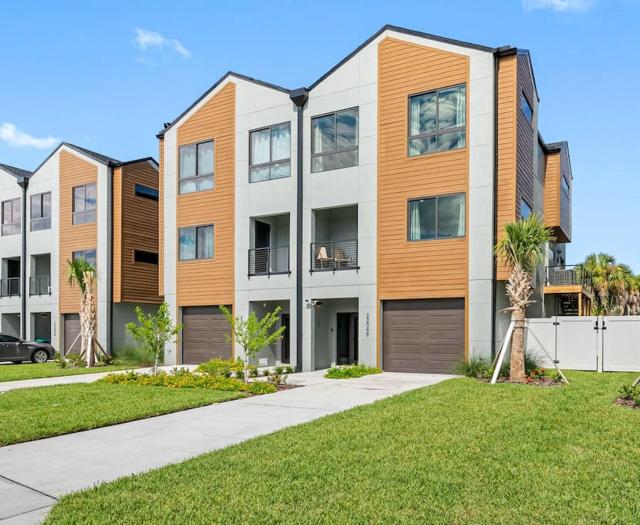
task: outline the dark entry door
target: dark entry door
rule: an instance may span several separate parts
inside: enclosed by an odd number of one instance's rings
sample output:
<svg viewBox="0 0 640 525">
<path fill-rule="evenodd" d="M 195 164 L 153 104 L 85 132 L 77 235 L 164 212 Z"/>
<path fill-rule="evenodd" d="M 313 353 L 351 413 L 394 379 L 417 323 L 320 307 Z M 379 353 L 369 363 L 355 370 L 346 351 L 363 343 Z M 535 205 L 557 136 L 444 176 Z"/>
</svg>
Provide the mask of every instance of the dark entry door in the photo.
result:
<svg viewBox="0 0 640 525">
<path fill-rule="evenodd" d="M 337 313 L 337 364 L 349 364 L 358 362 L 358 317 L 357 313 Z"/>
<path fill-rule="evenodd" d="M 255 271 L 260 274 L 264 273 L 268 273 L 270 262 L 270 228 L 271 230 L 270 224 L 255 220 Z"/>
<path fill-rule="evenodd" d="M 281 348 L 281 362 L 286 364 L 290 364 L 290 314 L 281 314 L 281 326 L 287 327 L 282 335 Z"/>
</svg>

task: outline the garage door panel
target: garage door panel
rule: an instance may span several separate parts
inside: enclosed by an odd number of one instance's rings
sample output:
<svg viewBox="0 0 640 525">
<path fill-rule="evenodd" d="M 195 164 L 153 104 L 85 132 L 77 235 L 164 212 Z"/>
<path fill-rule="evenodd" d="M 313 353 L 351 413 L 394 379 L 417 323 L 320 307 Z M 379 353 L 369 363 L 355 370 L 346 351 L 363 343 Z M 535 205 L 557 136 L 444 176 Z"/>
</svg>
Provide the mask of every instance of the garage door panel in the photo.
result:
<svg viewBox="0 0 640 525">
<path fill-rule="evenodd" d="M 229 328 L 224 316 L 217 306 L 213 307 L 183 307 L 183 325 L 182 338 L 183 360 L 184 364 L 198 364 L 216 358 L 229 359 L 232 355 L 232 346 L 227 340 Z"/>
<path fill-rule="evenodd" d="M 435 300 L 414 300 L 386 301 L 383 305 L 383 366 L 386 371 L 436 373 L 453 373 L 464 356 L 464 335 L 465 319 L 463 299 L 439 299 Z"/>
<path fill-rule="evenodd" d="M 78 336 L 80 332 L 80 319 L 79 314 L 64 314 L 64 351 L 65 355 L 71 350 L 72 353 L 80 353 L 81 345 Z M 70 346 L 75 342 L 73 348 Z"/>
</svg>

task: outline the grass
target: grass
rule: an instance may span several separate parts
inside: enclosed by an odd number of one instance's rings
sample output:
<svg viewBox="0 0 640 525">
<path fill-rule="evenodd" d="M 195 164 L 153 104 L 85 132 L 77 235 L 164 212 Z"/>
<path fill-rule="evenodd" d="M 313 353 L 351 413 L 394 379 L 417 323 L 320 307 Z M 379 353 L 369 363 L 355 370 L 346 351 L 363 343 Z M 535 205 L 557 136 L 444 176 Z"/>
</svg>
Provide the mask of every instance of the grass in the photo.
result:
<svg viewBox="0 0 640 525">
<path fill-rule="evenodd" d="M 571 372 L 569 386 L 548 388 L 510 384 L 490 385 L 471 379 L 456 379 L 265 436 L 184 462 L 64 497 L 54 508 L 47 523 L 166 523 L 189 524 L 282 523 L 303 524 L 430 523 L 441 524 L 640 523 L 640 448 L 638 444 L 639 412 L 612 404 L 619 386 L 634 380 L 635 374 L 602 374 Z"/>
<path fill-rule="evenodd" d="M 331 379 L 347 379 L 363 377 L 367 375 L 378 374 L 382 372 L 379 368 L 369 366 L 362 364 L 357 364 L 353 365 L 349 365 L 330 368 L 323 377 Z"/>
<path fill-rule="evenodd" d="M 0 394 L 0 446 L 27 441 L 115 424 L 197 407 L 237 398 L 244 397 L 244 393 L 201 389 L 177 389 L 161 387 L 143 387 L 135 385 L 112 385 L 100 382 L 99 383 L 64 385 L 14 390 Z"/>
<path fill-rule="evenodd" d="M 44 363 L 1 364 L 0 365 L 0 382 L 65 376 L 106 372 L 135 368 L 141 366 L 133 363 L 125 363 L 118 365 L 100 366 L 93 368 L 59 368 L 54 361 Z"/>
</svg>

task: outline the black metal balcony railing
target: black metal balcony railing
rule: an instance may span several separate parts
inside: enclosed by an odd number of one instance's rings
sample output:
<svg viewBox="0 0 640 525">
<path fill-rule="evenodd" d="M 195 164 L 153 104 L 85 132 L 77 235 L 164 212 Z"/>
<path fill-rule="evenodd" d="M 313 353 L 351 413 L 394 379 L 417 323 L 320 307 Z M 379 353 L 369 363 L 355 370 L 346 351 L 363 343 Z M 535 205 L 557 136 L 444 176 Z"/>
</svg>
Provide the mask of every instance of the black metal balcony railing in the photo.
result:
<svg viewBox="0 0 640 525">
<path fill-rule="evenodd" d="M 566 286 L 581 285 L 587 288 L 591 288 L 591 276 L 581 265 L 571 265 L 567 266 L 546 266 L 545 286 Z"/>
<path fill-rule="evenodd" d="M 249 276 L 281 274 L 286 274 L 290 273 L 289 251 L 289 245 L 284 246 L 248 249 L 248 272 Z"/>
<path fill-rule="evenodd" d="M 339 241 L 327 241 L 311 243 L 310 250 L 311 262 L 310 271 L 312 272 L 319 271 L 358 270 L 358 240 L 341 240 Z"/>
<path fill-rule="evenodd" d="M 29 295 L 34 296 L 51 295 L 51 280 L 49 275 L 41 275 L 39 276 L 34 276 L 30 277 L 29 286 Z"/>
<path fill-rule="evenodd" d="M 0 280 L 0 297 L 14 297 L 20 296 L 20 277 L 12 277 L 10 278 L 5 278 Z"/>
</svg>

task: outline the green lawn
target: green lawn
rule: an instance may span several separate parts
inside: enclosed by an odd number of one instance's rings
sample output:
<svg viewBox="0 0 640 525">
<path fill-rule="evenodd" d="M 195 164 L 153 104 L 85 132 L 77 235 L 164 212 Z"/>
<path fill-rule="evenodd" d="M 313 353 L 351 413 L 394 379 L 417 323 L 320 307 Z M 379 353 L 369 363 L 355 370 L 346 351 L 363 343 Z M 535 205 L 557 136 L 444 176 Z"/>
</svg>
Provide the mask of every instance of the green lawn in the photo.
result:
<svg viewBox="0 0 640 525">
<path fill-rule="evenodd" d="M 243 397 L 244 393 L 191 388 L 178 389 L 161 387 L 129 385 L 113 385 L 100 382 L 98 383 L 64 385 L 14 390 L 0 394 L 0 446 L 105 426 L 118 423 L 135 420 Z"/>
<path fill-rule="evenodd" d="M 468 379 L 457 379 L 295 427 L 146 474 L 130 477 L 63 498 L 51 513 L 47 523 L 253 523 L 327 523 L 440 523 L 507 524 L 572 523 L 640 523 L 640 412 L 612 404 L 618 385 L 635 377 L 631 374 L 570 373 L 571 386 L 548 388 L 504 384 L 493 386 Z"/>
<path fill-rule="evenodd" d="M 0 364 L 0 382 L 53 377 L 106 372 L 135 368 L 139 368 L 138 364 L 123 364 L 112 366 L 102 366 L 91 368 L 59 368 L 54 361 L 43 363 Z"/>
</svg>

